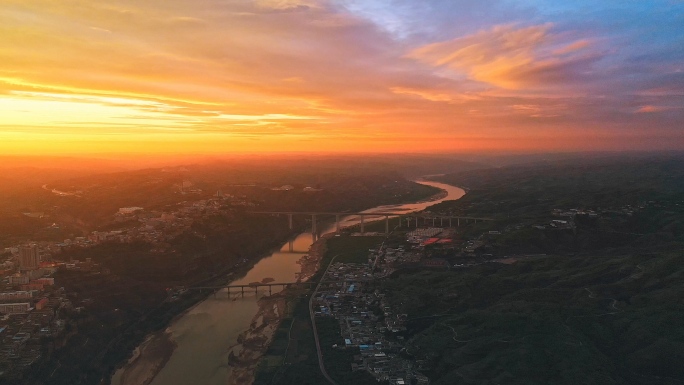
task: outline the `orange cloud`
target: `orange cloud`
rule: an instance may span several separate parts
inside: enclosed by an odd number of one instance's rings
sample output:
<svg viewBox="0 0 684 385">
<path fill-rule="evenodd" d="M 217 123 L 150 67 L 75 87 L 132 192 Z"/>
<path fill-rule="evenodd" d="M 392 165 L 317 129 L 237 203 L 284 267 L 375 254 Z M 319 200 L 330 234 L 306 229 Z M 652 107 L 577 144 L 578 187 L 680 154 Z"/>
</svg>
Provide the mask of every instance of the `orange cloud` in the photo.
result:
<svg viewBox="0 0 684 385">
<path fill-rule="evenodd" d="M 562 55 L 572 53 L 586 48 L 590 46 L 590 41 L 586 40 L 581 40 L 574 42 L 552 52 L 556 55 Z"/>
<path fill-rule="evenodd" d="M 557 33 L 551 23 L 524 27 L 511 24 L 494 26 L 473 34 L 430 44 L 398 39 L 372 23 L 326 0 L 254 0 L 189 2 L 185 0 L 108 1 L 62 0 L 4 0 L 0 18 L 0 152 L 116 151 L 187 152 L 310 150 L 318 151 L 472 149 L 518 146 L 536 136 L 563 141 L 560 131 L 567 130 L 578 136 L 622 121 L 632 125 L 633 115 L 622 105 L 609 105 L 574 83 L 585 78 L 599 57 L 587 39 L 577 40 L 571 32 Z M 630 101 L 630 106 L 660 104 L 659 100 Z"/>
<path fill-rule="evenodd" d="M 590 44 L 585 40 L 576 41 L 559 49 L 553 48 L 559 38 L 551 32 L 553 24 L 545 24 L 527 27 L 518 27 L 514 25 L 502 25 L 467 36 L 444 42 L 430 44 L 416 49 L 409 54 L 410 57 L 433 66 L 447 68 L 457 73 L 462 73 L 475 80 L 508 89 L 518 89 L 533 86 L 553 85 L 571 78 L 576 72 L 574 67 L 589 64 L 599 58 L 595 56 L 566 56 L 569 54 L 586 48 Z"/>
<path fill-rule="evenodd" d="M 637 113 L 653 113 L 665 111 L 672 109 L 670 107 L 658 106 L 651 105 L 647 105 L 641 107 L 636 110 Z"/>
</svg>

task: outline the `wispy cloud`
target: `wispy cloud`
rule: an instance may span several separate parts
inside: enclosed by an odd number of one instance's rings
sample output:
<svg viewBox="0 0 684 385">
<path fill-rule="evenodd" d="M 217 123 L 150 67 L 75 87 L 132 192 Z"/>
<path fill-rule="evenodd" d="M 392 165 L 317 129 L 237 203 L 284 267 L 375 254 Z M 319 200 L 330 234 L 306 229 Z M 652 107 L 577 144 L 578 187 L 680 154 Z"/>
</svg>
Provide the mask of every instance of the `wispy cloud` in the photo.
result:
<svg viewBox="0 0 684 385">
<path fill-rule="evenodd" d="M 521 27 L 514 25 L 502 25 L 467 36 L 443 42 L 429 44 L 412 51 L 408 56 L 437 67 L 446 67 L 458 73 L 464 73 L 472 79 L 505 88 L 516 89 L 527 87 L 553 86 L 558 84 L 581 80 L 591 69 L 591 65 L 602 58 L 603 53 L 577 54 L 589 45 L 585 39 L 567 43 L 561 42 L 561 37 L 553 32 L 551 23 L 533 26 Z"/>
<path fill-rule="evenodd" d="M 189 141 L 188 149 L 243 149 L 238 137 L 259 137 L 262 151 L 280 147 L 282 142 L 300 149 L 378 149 L 411 144 L 412 149 L 457 149 L 518 148 L 539 137 L 547 148 L 581 147 L 583 134 L 596 138 L 596 146 L 626 143 L 623 133 L 642 132 L 651 139 L 641 141 L 653 148 L 674 146 L 684 120 L 684 80 L 681 19 L 684 5 L 654 1 L 646 8 L 631 3 L 611 1 L 586 7 L 586 0 L 574 0 L 561 4 L 539 1 L 515 5 L 503 0 L 431 0 L 418 2 L 407 0 L 264 0 L 206 1 L 164 0 L 91 2 L 79 0 L 5 0 L 0 10 L 0 139 L 26 137 L 27 149 L 36 138 L 82 137 L 106 141 L 116 132 L 126 133 L 132 140 Z"/>
</svg>

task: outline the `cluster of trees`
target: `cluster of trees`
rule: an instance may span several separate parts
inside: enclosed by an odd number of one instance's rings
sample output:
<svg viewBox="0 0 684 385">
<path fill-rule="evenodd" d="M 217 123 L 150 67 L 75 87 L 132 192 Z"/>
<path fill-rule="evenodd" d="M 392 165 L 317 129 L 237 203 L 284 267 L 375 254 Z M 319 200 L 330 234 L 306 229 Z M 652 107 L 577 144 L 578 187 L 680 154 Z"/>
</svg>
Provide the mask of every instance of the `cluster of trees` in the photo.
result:
<svg viewBox="0 0 684 385">
<path fill-rule="evenodd" d="M 437 384 L 463 383 L 468 384 L 678 384 L 684 380 L 684 369 L 679 363 L 684 357 L 684 328 L 679 321 L 684 315 L 681 299 L 684 293 L 684 163 L 679 159 L 616 160 L 509 167 L 493 171 L 467 172 L 445 176 L 442 180 L 471 189 L 461 201 L 444 203 L 432 209 L 499 218 L 499 222 L 482 224 L 467 231 L 472 237 L 490 229 L 510 229 L 491 243 L 502 252 L 547 252 L 551 255 L 522 260 L 510 265 L 487 263 L 468 268 L 441 272 L 414 270 L 403 270 L 384 282 L 384 289 L 393 303 L 410 317 L 406 337 L 409 341 L 408 354 L 427 363 L 430 369 L 426 374 Z M 575 228 L 561 231 L 533 229 L 530 225 L 548 219 L 553 208 L 580 208 L 601 211 L 600 218 L 574 217 Z M 629 205 L 636 208 L 632 214 L 620 209 Z"/>
<path fill-rule="evenodd" d="M 683 252 L 652 255 L 600 256 L 543 258 L 509 265 L 483 265 L 469 269 L 446 272 L 405 271 L 384 283 L 393 303 L 409 315 L 409 353 L 430 363 L 431 370 L 427 374 L 438 384 L 463 383 L 571 384 L 582 383 L 605 384 L 676 384 L 684 378 L 684 371 L 679 363 L 684 357 L 684 329 L 679 321 L 684 315 L 681 300 L 684 290 Z"/>
</svg>

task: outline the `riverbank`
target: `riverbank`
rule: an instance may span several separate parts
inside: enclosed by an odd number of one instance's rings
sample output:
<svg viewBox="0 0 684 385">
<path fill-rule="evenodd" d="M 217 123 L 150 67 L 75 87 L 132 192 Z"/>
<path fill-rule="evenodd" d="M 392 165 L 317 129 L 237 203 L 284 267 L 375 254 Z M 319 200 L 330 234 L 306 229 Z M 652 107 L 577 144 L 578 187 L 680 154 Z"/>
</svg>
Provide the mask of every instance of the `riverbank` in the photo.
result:
<svg viewBox="0 0 684 385">
<path fill-rule="evenodd" d="M 163 331 L 153 332 L 149 334 L 145 341 L 133 351 L 132 356 L 119 367 L 112 376 L 110 381 L 111 385 L 149 385 L 164 367 L 173 355 L 177 345 L 169 328 Z M 273 250 L 260 253 L 249 264 L 241 266 L 236 271 L 218 274 L 211 278 L 196 282 L 192 286 L 222 286 L 247 275 L 250 270 L 262 259 L 270 254 Z M 190 298 L 182 298 L 189 304 L 172 317 L 168 325 L 174 324 L 197 308 L 211 293 L 203 294 L 197 291 L 192 291 L 187 294 Z"/>
<path fill-rule="evenodd" d="M 176 347 L 175 343 L 171 337 L 171 332 L 167 331 L 155 333 L 148 337 L 142 345 L 137 348 L 121 374 L 121 382 L 130 385 L 149 385 L 157 374 L 166 364 L 172 355 Z"/>
<path fill-rule="evenodd" d="M 441 189 L 441 191 L 426 199 L 416 202 L 417 203 L 427 203 L 439 200 L 446 198 L 449 194 L 447 190 Z"/>
<path fill-rule="evenodd" d="M 228 385 L 249 385 L 253 383 L 255 369 L 261 357 L 268 348 L 286 312 L 287 302 L 287 294 L 283 292 L 259 299 L 259 310 L 252 320 L 249 329 L 240 334 L 235 345 L 229 347 L 228 364 L 229 368 Z"/>
<path fill-rule="evenodd" d="M 307 254 L 297 261 L 301 268 L 301 271 L 299 275 L 298 282 L 303 281 L 307 281 L 319 271 L 321 261 L 327 250 L 326 243 L 327 245 L 327 239 L 331 238 L 334 234 L 330 233 L 322 236 L 315 242 L 311 246 Z"/>
<path fill-rule="evenodd" d="M 248 330 L 239 335 L 237 343 L 229 348 L 228 364 L 230 368 L 228 385 L 248 385 L 254 382 L 256 368 L 272 342 L 276 332 L 284 318 L 288 316 L 287 311 L 288 302 L 297 297 L 305 288 L 287 288 L 279 293 L 259 299 L 259 310 L 253 319 Z M 326 241 L 334 234 L 325 234 L 312 244 L 307 254 L 297 261 L 301 269 L 297 282 L 305 282 L 318 272 L 322 260 L 326 252 Z"/>
</svg>

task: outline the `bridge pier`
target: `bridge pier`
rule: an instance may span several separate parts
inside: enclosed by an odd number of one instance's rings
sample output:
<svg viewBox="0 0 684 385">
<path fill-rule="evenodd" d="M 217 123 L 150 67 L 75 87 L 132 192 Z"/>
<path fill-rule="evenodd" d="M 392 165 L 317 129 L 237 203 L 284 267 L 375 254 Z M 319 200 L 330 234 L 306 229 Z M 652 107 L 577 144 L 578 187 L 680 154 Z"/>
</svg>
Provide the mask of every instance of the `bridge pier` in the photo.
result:
<svg viewBox="0 0 684 385">
<path fill-rule="evenodd" d="M 418 228 L 418 218 L 416 215 L 415 220 L 415 228 Z"/>
<path fill-rule="evenodd" d="M 443 219 L 441 216 L 440 221 L 440 227 L 443 227 Z"/>
<path fill-rule="evenodd" d="M 293 214 L 288 214 L 289 224 L 289 229 L 292 230 L 293 228 Z"/>
<path fill-rule="evenodd" d="M 291 254 L 294 250 L 292 249 L 294 249 L 293 244 L 294 241 L 291 239 L 289 242 L 289 251 Z"/>
<path fill-rule="evenodd" d="M 364 215 L 360 215 L 360 229 L 362 236 L 365 232 L 365 222 L 364 224 L 365 217 Z"/>
<path fill-rule="evenodd" d="M 435 227 L 435 219 L 437 219 L 433 217 L 432 220 L 432 227 Z"/>
<path fill-rule="evenodd" d="M 312 233 L 313 241 L 316 241 L 317 239 L 317 227 L 316 218 L 316 214 L 312 214 Z"/>
<path fill-rule="evenodd" d="M 449 227 L 452 227 L 452 219 L 453 218 L 449 217 Z"/>
</svg>

